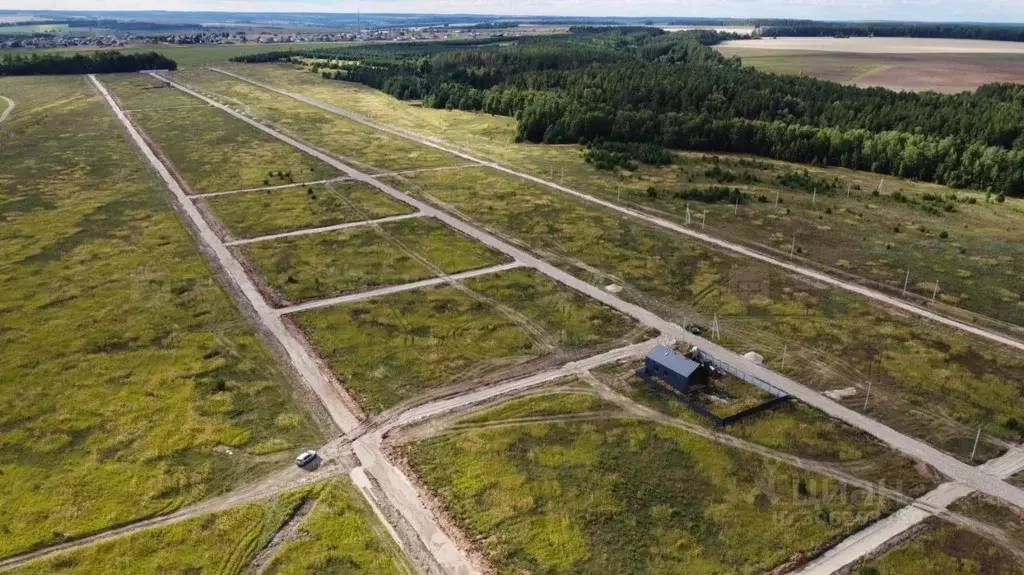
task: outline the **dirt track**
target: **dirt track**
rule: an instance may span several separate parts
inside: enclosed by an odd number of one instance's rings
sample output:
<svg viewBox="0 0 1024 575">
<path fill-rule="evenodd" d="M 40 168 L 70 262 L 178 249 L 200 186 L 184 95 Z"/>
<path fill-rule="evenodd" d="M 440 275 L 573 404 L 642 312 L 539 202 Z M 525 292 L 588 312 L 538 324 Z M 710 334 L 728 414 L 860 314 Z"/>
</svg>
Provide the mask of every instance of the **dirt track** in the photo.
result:
<svg viewBox="0 0 1024 575">
<path fill-rule="evenodd" d="M 13 110 L 15 106 L 15 102 L 12 100 L 4 96 L 0 96 L 0 100 L 4 100 L 8 104 L 4 110 L 0 115 L 0 123 L 4 122 Z"/>
</svg>

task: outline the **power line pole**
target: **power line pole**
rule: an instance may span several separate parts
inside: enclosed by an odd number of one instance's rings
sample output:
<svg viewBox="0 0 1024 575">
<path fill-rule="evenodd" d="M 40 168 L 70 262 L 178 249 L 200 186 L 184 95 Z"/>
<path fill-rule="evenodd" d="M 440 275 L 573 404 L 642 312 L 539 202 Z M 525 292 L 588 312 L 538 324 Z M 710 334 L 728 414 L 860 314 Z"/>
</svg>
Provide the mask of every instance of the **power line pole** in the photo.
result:
<svg viewBox="0 0 1024 575">
<path fill-rule="evenodd" d="M 791 251 L 790 255 L 791 259 L 793 258 L 795 249 L 795 243 L 796 237 L 794 233 L 793 240 L 791 246 Z"/>
<path fill-rule="evenodd" d="M 934 286 L 933 295 L 930 302 L 934 303 L 939 289 L 939 283 L 937 279 Z"/>
<path fill-rule="evenodd" d="M 812 195 L 812 206 L 815 205 L 816 205 L 816 188 L 814 188 Z"/>
<path fill-rule="evenodd" d="M 706 210 L 704 210 L 702 214 L 702 232 L 705 228 L 706 218 Z"/>
<path fill-rule="evenodd" d="M 909 283 L 910 271 L 908 268 L 906 275 L 905 282 L 903 288 L 902 297 L 906 297 L 907 290 Z"/>
<path fill-rule="evenodd" d="M 862 411 L 866 411 L 868 407 L 871 392 L 873 384 L 874 378 L 869 379 L 869 386 L 866 395 Z"/>
<path fill-rule="evenodd" d="M 687 203 L 686 205 L 685 220 L 685 224 L 690 226 L 691 222 L 691 212 L 689 203 Z"/>
<path fill-rule="evenodd" d="M 774 206 L 776 209 L 779 203 L 779 190 L 777 190 L 776 195 L 776 197 Z"/>
<path fill-rule="evenodd" d="M 739 198 L 737 198 L 735 204 L 734 214 L 738 215 L 738 212 Z"/>
<path fill-rule="evenodd" d="M 718 340 L 720 339 L 720 331 L 717 313 L 714 316 L 713 323 L 712 334 L 715 339 Z"/>
<path fill-rule="evenodd" d="M 975 458 L 976 452 L 979 444 L 981 432 L 981 427 L 979 426 L 971 456 L 971 461 L 973 462 Z"/>
<path fill-rule="evenodd" d="M 787 352 L 788 346 L 784 345 L 782 356 L 781 360 L 780 371 L 783 371 L 785 367 L 786 354 Z"/>
</svg>

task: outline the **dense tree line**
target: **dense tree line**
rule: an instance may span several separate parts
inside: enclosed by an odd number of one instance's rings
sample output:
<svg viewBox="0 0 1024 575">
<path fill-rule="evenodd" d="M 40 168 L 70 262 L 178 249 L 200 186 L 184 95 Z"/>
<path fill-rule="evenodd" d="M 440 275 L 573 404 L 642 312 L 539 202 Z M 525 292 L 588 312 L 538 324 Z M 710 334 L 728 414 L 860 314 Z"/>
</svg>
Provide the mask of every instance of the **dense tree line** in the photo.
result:
<svg viewBox="0 0 1024 575">
<path fill-rule="evenodd" d="M 967 39 L 1024 42 L 1024 26 L 1006 25 L 920 23 L 892 23 L 888 22 L 868 23 L 854 23 L 794 21 L 768 23 L 760 27 L 761 36 L 786 37 L 807 37 L 820 36 L 843 37 L 901 37 Z"/>
<path fill-rule="evenodd" d="M 502 46 L 477 46 L 412 55 L 394 50 L 379 51 L 329 73 L 330 77 L 364 83 L 404 99 L 421 99 L 426 107 L 481 111 L 516 118 L 520 140 L 555 143 L 612 142 L 646 144 L 678 149 L 746 153 L 798 162 L 839 166 L 1024 196 L 1024 86 L 997 83 L 964 94 L 900 93 L 878 88 L 867 89 L 808 78 L 773 75 L 748 68 L 707 47 L 730 36 L 712 32 L 665 33 L 657 29 L 629 27 L 615 29 L 580 27 L 566 37 L 529 39 Z M 617 152 L 592 154 L 595 165 L 611 167 L 639 159 Z"/>
<path fill-rule="evenodd" d="M 155 52 L 132 54 L 123 54 L 115 51 L 66 56 L 55 54 L 42 54 L 34 53 L 29 56 L 17 54 L 7 54 L 0 61 L 0 76 L 46 75 L 134 72 L 147 69 L 162 69 L 175 70 L 177 66 L 176 62 Z"/>
</svg>

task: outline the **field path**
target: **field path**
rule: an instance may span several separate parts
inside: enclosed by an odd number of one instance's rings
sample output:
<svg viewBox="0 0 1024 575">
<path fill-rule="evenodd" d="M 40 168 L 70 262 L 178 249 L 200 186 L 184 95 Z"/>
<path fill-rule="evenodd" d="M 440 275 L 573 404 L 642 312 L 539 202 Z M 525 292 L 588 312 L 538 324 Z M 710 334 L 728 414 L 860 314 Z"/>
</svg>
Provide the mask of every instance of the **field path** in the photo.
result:
<svg viewBox="0 0 1024 575">
<path fill-rule="evenodd" d="M 404 138 L 457 156 L 476 163 L 571 195 L 589 203 L 596 204 L 623 214 L 738 254 L 871 299 L 948 326 L 1019 350 L 1024 352 L 1024 342 L 981 327 L 956 320 L 897 298 L 858 284 L 841 280 L 815 270 L 780 260 L 745 246 L 731 242 L 688 228 L 665 219 L 623 206 L 505 166 L 498 163 L 477 158 L 434 139 L 409 131 L 376 124 L 362 116 L 312 98 L 265 84 L 234 73 L 215 68 L 209 69 L 303 102 L 384 132 Z"/>
<path fill-rule="evenodd" d="M 4 122 L 13 110 L 15 107 L 15 102 L 9 98 L 4 96 L 0 96 L 0 100 L 6 101 L 7 105 L 2 113 L 0 113 L 0 123 Z"/>
</svg>

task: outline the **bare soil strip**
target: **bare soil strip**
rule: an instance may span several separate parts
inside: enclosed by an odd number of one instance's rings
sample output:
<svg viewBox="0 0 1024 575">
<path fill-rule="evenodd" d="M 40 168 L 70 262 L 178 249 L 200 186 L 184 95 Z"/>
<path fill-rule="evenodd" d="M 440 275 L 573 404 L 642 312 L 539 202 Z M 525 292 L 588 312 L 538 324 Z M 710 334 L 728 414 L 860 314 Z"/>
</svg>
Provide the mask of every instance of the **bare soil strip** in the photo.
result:
<svg viewBox="0 0 1024 575">
<path fill-rule="evenodd" d="M 210 69 L 279 94 L 285 95 L 384 132 L 399 136 L 497 170 L 571 195 L 589 203 L 596 204 L 633 218 L 691 237 L 718 247 L 786 270 L 832 286 L 852 292 L 962 331 L 1024 351 L 1024 343 L 1014 338 L 954 319 L 861 285 L 841 280 L 815 270 L 780 260 L 742 245 L 726 241 L 708 234 L 692 230 L 676 223 L 593 196 L 529 174 L 511 169 L 495 162 L 479 159 L 431 138 L 412 132 L 375 124 L 362 116 L 299 94 L 280 89 L 236 74 L 215 68 Z"/>
<path fill-rule="evenodd" d="M 262 191 L 270 191 L 297 187 L 301 187 L 345 181 L 349 179 L 345 177 L 334 178 L 314 181 L 287 184 L 254 188 L 235 190 L 216 192 L 192 194 L 188 197 L 195 198 L 205 198 L 243 193 Z"/>
<path fill-rule="evenodd" d="M 447 283 L 451 284 L 460 280 L 501 272 L 522 267 L 521 263 L 513 261 L 508 263 L 455 274 L 447 275 L 395 286 L 389 286 L 377 289 L 298 304 L 277 309 L 277 312 L 282 315 L 292 314 L 308 310 L 334 306 L 383 296 L 422 288 Z"/>
<path fill-rule="evenodd" d="M 15 107 L 15 102 L 9 98 L 4 96 L 0 96 L 0 100 L 4 100 L 7 104 L 6 108 L 4 110 L 0 115 L 0 123 L 4 122 L 13 110 Z"/>
<path fill-rule="evenodd" d="M 231 247 L 259 242 L 270 241 L 290 237 L 308 235 L 341 230 L 358 227 L 377 225 L 384 223 L 406 220 L 412 218 L 424 217 L 426 214 L 418 212 L 413 213 L 386 217 L 373 220 L 367 220 L 355 222 L 351 222 L 315 228 L 310 228 L 257 237 L 226 242 L 225 245 Z"/>
<path fill-rule="evenodd" d="M 1024 492 L 917 439 L 904 435 L 805 386 L 706 339 L 699 337 L 637 305 L 626 302 L 598 287 L 581 280 L 559 268 L 479 228 L 356 170 L 325 153 L 268 127 L 236 111 L 175 82 L 170 82 L 173 86 L 206 101 L 268 134 L 288 143 L 391 196 L 433 216 L 464 233 L 567 286 L 632 317 L 644 325 L 657 329 L 663 334 L 704 350 L 712 356 L 768 383 L 801 401 L 874 436 L 893 448 L 917 460 L 927 463 L 952 480 L 964 482 L 991 496 L 1024 508 Z M 957 326 L 964 330 L 1024 350 L 1024 343 L 953 320 L 858 285 L 840 281 L 818 272 L 776 260 L 745 247 L 727 242 L 556 184 L 451 150 L 425 139 L 417 140 L 417 136 L 406 133 L 405 137 L 491 167 L 565 192 L 587 201 L 697 238 L 752 258 L 768 262 L 827 284 L 842 287 L 939 322 Z M 306 97 L 239 78 L 347 117 L 350 113 Z M 400 133 L 361 119 L 363 123 L 387 132 Z"/>
</svg>

